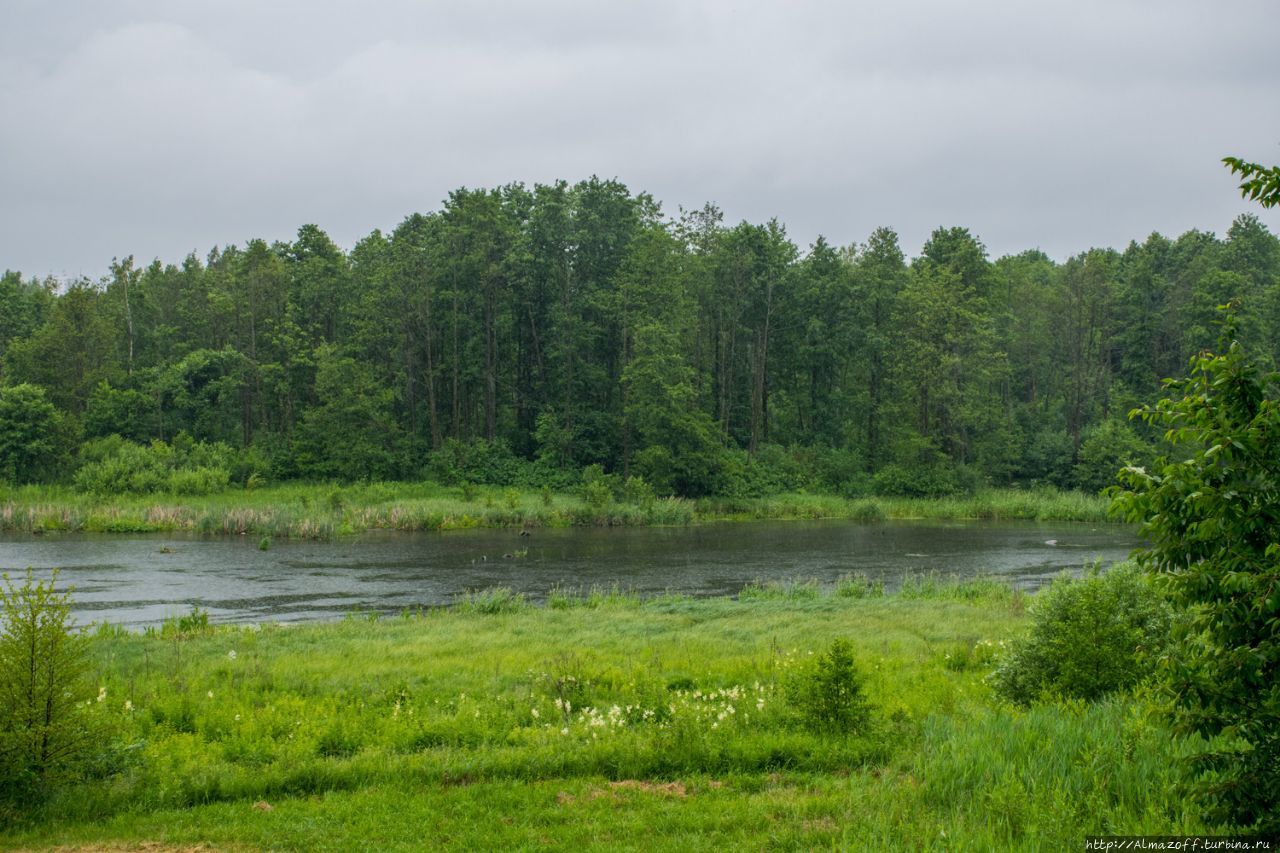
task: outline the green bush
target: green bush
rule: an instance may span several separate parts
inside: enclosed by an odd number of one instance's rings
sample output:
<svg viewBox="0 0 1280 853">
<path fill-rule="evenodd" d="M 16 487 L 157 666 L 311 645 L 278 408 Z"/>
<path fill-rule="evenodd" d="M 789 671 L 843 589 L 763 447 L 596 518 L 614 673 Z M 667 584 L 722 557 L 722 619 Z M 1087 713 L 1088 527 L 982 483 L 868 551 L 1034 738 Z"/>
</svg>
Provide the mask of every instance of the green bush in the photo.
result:
<svg viewBox="0 0 1280 853">
<path fill-rule="evenodd" d="M 113 436 L 88 442 L 80 450 L 81 465 L 74 478 L 76 488 L 83 492 L 106 495 L 129 493 L 140 494 L 162 492 L 180 495 L 200 495 L 218 492 L 227 488 L 235 473 L 241 483 L 256 473 L 259 465 L 265 467 L 265 463 L 256 452 L 237 454 L 226 444 L 197 442 L 185 433 L 179 433 L 170 445 L 160 440 L 144 446 Z"/>
<path fill-rule="evenodd" d="M 947 463 L 908 465 L 893 463 L 882 467 L 872 478 L 872 489 L 876 495 L 887 496 L 933 498 L 972 493 L 978 484 L 972 472 L 962 466 L 953 466 Z"/>
<path fill-rule="evenodd" d="M 635 476 L 629 476 L 623 486 L 623 497 L 626 502 L 637 505 L 646 510 L 652 507 L 655 501 L 655 496 L 653 488 L 643 477 Z"/>
<path fill-rule="evenodd" d="M 6 573 L 0 595 L 0 800 L 18 804 L 36 799 L 57 782 L 76 775 L 101 749 L 102 736 L 92 712 L 91 689 L 86 679 L 88 664 L 86 639 L 71 627 L 69 593 L 55 593 L 56 574 L 49 583 L 34 581 L 29 569 L 22 586 L 15 586 Z"/>
<path fill-rule="evenodd" d="M 1130 414 L 1165 433 L 1175 451 L 1156 460 L 1151 469 L 1127 468 L 1121 475 L 1127 490 L 1115 492 L 1113 511 L 1140 525 L 1139 531 L 1149 545 L 1136 556 L 1142 566 L 1158 576 L 1179 611 L 1178 640 L 1165 659 L 1177 728 L 1205 738 L 1196 764 L 1202 775 L 1197 789 L 1209 817 L 1262 833 L 1280 833 L 1280 373 L 1264 374 L 1237 341 L 1235 306 L 1226 315 L 1217 355 L 1203 352 L 1193 360 L 1190 378 L 1165 382 L 1165 399 Z"/>
<path fill-rule="evenodd" d="M 857 669 L 851 645 L 843 639 L 835 639 L 826 652 L 816 657 L 815 661 L 790 678 L 786 684 L 786 696 L 805 726 L 815 732 L 845 736 L 856 733 L 865 727 L 870 718 L 870 706 L 865 696 L 862 677 Z"/>
<path fill-rule="evenodd" d="M 1079 460 L 1073 470 L 1074 484 L 1083 491 L 1096 494 L 1103 489 L 1116 483 L 1118 473 L 1124 465 L 1141 466 L 1148 464 L 1152 455 L 1151 448 L 1122 421 L 1109 420 L 1089 430 L 1080 447 Z"/>
<path fill-rule="evenodd" d="M 1172 611 L 1147 577 L 1131 564 L 1121 564 L 1104 573 L 1095 570 L 1082 578 L 1061 577 L 1034 598 L 1030 611 L 1032 626 L 1029 636 L 1012 642 L 992 676 L 992 685 L 1000 696 L 1016 704 L 1028 705 L 1047 698 L 1074 698 L 1092 701 L 1111 693 L 1136 686 L 1151 670 L 1153 662 L 1168 642 Z"/>
<path fill-rule="evenodd" d="M 606 474 L 600 465 L 590 465 L 583 469 L 580 493 L 582 498 L 587 505 L 593 509 L 600 510 L 615 500 L 623 488 L 621 480 L 616 474 Z"/>
</svg>

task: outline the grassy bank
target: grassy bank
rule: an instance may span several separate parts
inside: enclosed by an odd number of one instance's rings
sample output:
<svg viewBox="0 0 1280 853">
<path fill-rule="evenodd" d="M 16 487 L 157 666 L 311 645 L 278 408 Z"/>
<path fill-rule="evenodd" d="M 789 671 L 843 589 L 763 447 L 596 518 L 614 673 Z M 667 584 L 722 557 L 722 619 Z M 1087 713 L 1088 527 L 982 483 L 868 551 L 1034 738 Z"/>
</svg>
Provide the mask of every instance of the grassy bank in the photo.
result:
<svg viewBox="0 0 1280 853">
<path fill-rule="evenodd" d="M 829 495 L 789 494 L 765 498 L 658 499 L 641 502 L 591 505 L 575 495 L 489 487 L 445 487 L 430 483 L 381 483 L 349 486 L 290 484 L 248 491 L 236 489 L 198 498 L 163 495 L 95 497 L 64 487 L 23 487 L 0 490 L 0 532 L 147 532 L 166 531 L 320 539 L 370 530 L 439 531 L 480 527 L 560 527 L 580 525 L 679 525 L 718 520 L 835 518 L 868 521 L 887 519 L 1012 519 L 1106 521 L 1106 499 L 1074 492 L 989 490 L 970 496 L 933 499 L 879 498 L 847 499 Z"/>
<path fill-rule="evenodd" d="M 92 640 L 99 713 L 111 719 L 129 748 L 112 757 L 113 775 L 59 792 L 44 807 L 20 815 L 1 835 L 7 846 L 171 844 L 309 849 L 570 846 L 597 849 L 815 848 L 1078 849 L 1085 833 L 1184 834 L 1206 832 L 1180 793 L 1181 754 L 1142 697 L 1018 710 L 998 705 L 984 679 L 1002 642 L 1026 627 L 1025 596 L 988 583 L 919 585 L 900 597 L 851 582 L 824 596 L 803 587 L 760 587 L 739 599 L 637 599 L 626 595 L 558 596 L 542 609 L 500 592 L 476 597 L 461 607 L 396 618 L 254 629 L 171 625 L 151 637 L 104 631 Z M 851 641 L 873 710 L 868 727 L 851 737 L 803 726 L 786 687 L 837 637 Z"/>
</svg>

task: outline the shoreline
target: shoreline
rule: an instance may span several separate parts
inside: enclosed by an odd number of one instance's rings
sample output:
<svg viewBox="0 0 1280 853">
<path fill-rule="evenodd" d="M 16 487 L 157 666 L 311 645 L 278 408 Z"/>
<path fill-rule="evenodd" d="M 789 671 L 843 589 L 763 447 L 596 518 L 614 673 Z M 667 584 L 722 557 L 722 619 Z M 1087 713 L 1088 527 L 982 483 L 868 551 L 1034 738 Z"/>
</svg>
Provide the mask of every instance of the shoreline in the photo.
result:
<svg viewBox="0 0 1280 853">
<path fill-rule="evenodd" d="M 453 487 L 427 483 L 381 483 L 341 487 L 328 484 L 286 484 L 252 491 L 232 490 L 205 496 L 146 495 L 105 498 L 77 493 L 69 487 L 29 486 L 0 491 L 0 533 L 48 533 L 52 532 L 131 533 L 187 532 L 208 535 L 249 535 L 273 538 L 328 540 L 374 531 L 435 532 L 481 528 L 533 529 L 562 527 L 679 526 L 720 522 L 813 520 L 880 521 L 1011 521 L 1015 520 L 1114 523 L 1107 514 L 1108 498 L 1080 493 L 1045 490 L 988 489 L 972 495 L 940 498 L 844 497 L 799 493 L 753 498 L 663 498 L 634 503 L 616 502 L 593 506 L 575 495 L 493 487 Z"/>
</svg>

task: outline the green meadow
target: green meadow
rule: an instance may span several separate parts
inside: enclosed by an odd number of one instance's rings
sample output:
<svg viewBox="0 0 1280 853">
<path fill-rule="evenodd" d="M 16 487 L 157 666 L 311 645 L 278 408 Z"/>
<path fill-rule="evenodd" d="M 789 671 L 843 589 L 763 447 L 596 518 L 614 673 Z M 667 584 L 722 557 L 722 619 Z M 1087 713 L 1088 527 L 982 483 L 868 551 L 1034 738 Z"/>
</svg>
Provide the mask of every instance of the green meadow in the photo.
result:
<svg viewBox="0 0 1280 853">
<path fill-rule="evenodd" d="M 206 534 L 326 539 L 370 530 L 437 531 L 484 527 L 539 527 L 643 525 L 678 525 L 721 520 L 803 519 L 836 518 L 869 521 L 884 519 L 1020 519 L 1099 522 L 1107 520 L 1107 499 L 1091 494 L 1054 490 L 989 489 L 966 496 L 936 498 L 846 497 L 800 493 L 755 498 L 653 499 L 588 501 L 578 494 L 484 486 L 443 486 L 428 482 L 355 485 L 288 484 L 256 489 L 232 489 L 200 497 L 163 494 L 94 496 L 61 486 L 0 487 L 0 532 L 137 532 L 182 531 Z"/>
<path fill-rule="evenodd" d="M 537 608 L 502 590 L 481 593 L 452 608 L 295 626 L 210 626 L 196 613 L 142 635 L 102 627 L 93 636 L 91 714 L 114 733 L 90 779 L 56 789 L 41 806 L 8 816 L 2 843 L 10 848 L 207 844 L 220 849 L 363 849 L 572 847 L 591 850 L 792 848 L 1079 850 L 1085 834 L 1200 834 L 1224 828 L 1204 826 L 1184 792 L 1186 744 L 1171 739 L 1152 698 L 1140 692 L 1093 702 L 1048 702 L 1024 710 L 1000 703 L 986 680 L 1007 641 L 1027 631 L 1029 597 L 992 581 L 910 583 L 893 596 L 855 577 L 825 592 L 810 584 L 754 585 L 735 599 L 639 598 L 614 591 L 558 591 Z M 870 710 L 869 720 L 852 734 L 826 728 L 801 715 L 794 693 L 838 638 L 850 642 Z"/>
</svg>

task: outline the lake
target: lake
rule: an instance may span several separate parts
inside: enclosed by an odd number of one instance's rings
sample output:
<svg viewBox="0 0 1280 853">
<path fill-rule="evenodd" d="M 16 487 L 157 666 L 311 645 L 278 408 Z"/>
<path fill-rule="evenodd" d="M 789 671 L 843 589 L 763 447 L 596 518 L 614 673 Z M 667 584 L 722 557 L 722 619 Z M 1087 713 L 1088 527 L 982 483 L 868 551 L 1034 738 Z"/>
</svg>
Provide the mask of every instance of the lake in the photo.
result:
<svg viewBox="0 0 1280 853">
<path fill-rule="evenodd" d="M 376 533 L 332 542 L 276 541 L 264 552 L 250 537 L 206 538 L 170 534 L 9 536 L 0 538 L 0 568 L 14 577 L 30 565 L 41 578 L 60 567 L 60 586 L 73 585 L 76 620 L 142 627 L 200 606 L 217 622 L 329 620 L 356 610 L 385 612 L 447 604 L 470 591 L 503 586 L 540 602 L 554 587 L 617 587 L 644 595 L 672 592 L 699 596 L 736 594 L 751 581 L 811 579 L 830 585 L 842 574 L 860 572 L 895 589 L 906 576 L 931 572 L 965 576 L 995 575 L 1021 588 L 1036 588 L 1062 571 L 1078 571 L 1096 559 L 1106 564 L 1123 559 L 1139 543 L 1130 527 L 1104 524 L 1013 522 L 887 522 L 868 524 L 833 521 L 725 523 L 680 527 L 534 529 L 527 538 L 512 530 L 481 530 L 444 533 Z"/>
</svg>

